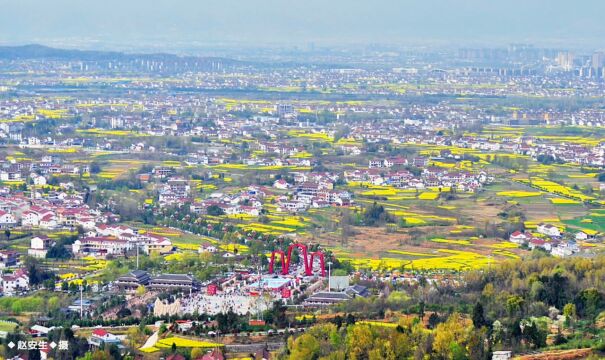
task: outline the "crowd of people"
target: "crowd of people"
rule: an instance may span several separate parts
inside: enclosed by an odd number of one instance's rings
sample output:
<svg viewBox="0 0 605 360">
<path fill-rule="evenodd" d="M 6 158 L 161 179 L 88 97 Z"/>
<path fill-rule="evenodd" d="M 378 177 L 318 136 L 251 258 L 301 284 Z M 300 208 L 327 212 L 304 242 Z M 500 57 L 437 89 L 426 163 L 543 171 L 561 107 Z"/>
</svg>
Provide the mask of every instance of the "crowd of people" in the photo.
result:
<svg viewBox="0 0 605 360">
<path fill-rule="evenodd" d="M 264 311 L 270 308 L 271 301 L 263 301 L 264 297 L 258 296 L 252 296 L 246 292 L 234 291 L 230 292 L 225 292 L 214 295 L 199 293 L 182 299 L 182 313 L 194 313 L 214 315 L 221 313 L 225 313 L 230 310 L 240 315 L 251 314 L 256 314 L 257 312 Z"/>
</svg>

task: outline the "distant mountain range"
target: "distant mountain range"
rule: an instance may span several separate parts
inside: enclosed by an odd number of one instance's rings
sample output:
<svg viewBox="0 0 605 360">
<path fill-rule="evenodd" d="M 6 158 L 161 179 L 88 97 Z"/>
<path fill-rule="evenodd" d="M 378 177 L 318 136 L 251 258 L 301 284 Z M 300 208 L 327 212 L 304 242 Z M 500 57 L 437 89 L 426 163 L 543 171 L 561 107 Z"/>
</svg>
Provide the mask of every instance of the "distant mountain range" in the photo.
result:
<svg viewBox="0 0 605 360">
<path fill-rule="evenodd" d="M 42 59 L 55 60 L 78 61 L 97 61 L 132 60 L 136 59 L 157 61 L 182 62 L 192 61 L 205 63 L 218 62 L 224 65 L 245 65 L 245 62 L 227 58 L 213 57 L 196 57 L 190 56 L 182 57 L 177 55 L 164 53 L 146 54 L 128 54 L 120 52 L 110 51 L 97 51 L 81 50 L 59 49 L 35 44 L 30 45 L 16 46 L 0 46 L 0 59 L 9 60 L 21 60 Z"/>
<path fill-rule="evenodd" d="M 115 51 L 102 51 L 65 49 L 55 48 L 36 44 L 17 46 L 0 46 L 0 60 L 47 60 L 97 62 L 113 62 L 117 61 L 125 63 L 135 61 L 142 66 L 142 63 L 147 61 L 168 63 L 175 66 L 170 69 L 193 70 L 209 70 L 250 68 L 250 67 L 259 69 L 268 68 L 288 68 L 311 65 L 316 68 L 349 68 L 350 64 L 344 64 L 325 62 L 318 63 L 304 59 L 279 61 L 271 61 L 239 60 L 224 57 L 182 56 L 166 53 L 142 53 L 134 54 Z"/>
</svg>

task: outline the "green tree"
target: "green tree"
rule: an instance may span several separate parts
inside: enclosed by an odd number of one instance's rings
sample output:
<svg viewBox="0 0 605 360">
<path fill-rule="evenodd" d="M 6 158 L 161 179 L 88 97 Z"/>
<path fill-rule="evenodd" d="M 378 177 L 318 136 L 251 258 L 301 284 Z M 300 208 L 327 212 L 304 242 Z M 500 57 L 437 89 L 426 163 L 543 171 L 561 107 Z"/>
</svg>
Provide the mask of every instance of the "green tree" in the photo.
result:
<svg viewBox="0 0 605 360">
<path fill-rule="evenodd" d="M 447 359 L 461 358 L 462 356 L 466 356 L 466 350 L 465 346 L 467 339 L 467 329 L 464 325 L 464 321 L 458 313 L 453 313 L 447 320 L 446 322 L 438 324 L 435 330 L 435 336 L 433 344 L 433 348 L 440 358 Z"/>
<path fill-rule="evenodd" d="M 599 313 L 603 301 L 603 297 L 601 293 L 595 288 L 591 288 L 589 289 L 583 290 L 580 296 L 583 305 L 583 309 L 586 316 L 590 321 L 594 325 L 596 318 Z"/>
<path fill-rule="evenodd" d="M 514 317 L 518 315 L 520 315 L 520 313 L 523 309 L 523 307 L 525 303 L 524 299 L 520 296 L 518 295 L 512 295 L 507 298 L 506 303 L 506 308 L 508 313 L 510 317 Z"/>
<path fill-rule="evenodd" d="M 373 335 L 369 326 L 365 325 L 355 325 L 347 328 L 347 349 L 348 357 L 353 360 L 362 359 L 367 359 L 369 355 L 369 351 L 373 348 Z"/>
<path fill-rule="evenodd" d="M 536 321 L 532 320 L 530 321 L 525 321 L 521 322 L 523 329 L 523 337 L 536 348 L 540 348 L 546 346 L 547 332 L 543 329 L 541 329 L 539 325 Z"/>
<path fill-rule="evenodd" d="M 221 208 L 217 205 L 210 205 L 207 209 L 207 214 L 213 216 L 219 216 L 224 215 L 224 212 L 222 208 Z"/>
<path fill-rule="evenodd" d="M 565 317 L 565 321 L 567 326 L 571 328 L 573 333 L 574 324 L 576 316 L 577 316 L 575 304 L 571 303 L 569 303 L 564 306 L 563 310 L 563 314 Z"/>
<path fill-rule="evenodd" d="M 290 350 L 290 360 L 300 360 L 313 359 L 317 357 L 320 351 L 320 343 L 316 338 L 309 334 L 306 333 L 296 338 Z"/>
<path fill-rule="evenodd" d="M 468 359 L 473 360 L 483 360 L 488 358 L 489 352 L 487 346 L 488 341 L 487 334 L 488 328 L 484 327 L 480 329 L 473 329 L 473 330 L 468 337 L 468 342 L 467 346 L 468 350 Z"/>
<path fill-rule="evenodd" d="M 475 328 L 479 329 L 482 327 L 487 325 L 487 321 L 485 319 L 484 310 L 482 304 L 478 301 L 473 308 L 472 318 L 473 324 Z"/>
<path fill-rule="evenodd" d="M 374 343 L 374 347 L 368 353 L 368 360 L 396 360 L 397 358 L 390 341 L 385 339 L 376 339 Z"/>
</svg>

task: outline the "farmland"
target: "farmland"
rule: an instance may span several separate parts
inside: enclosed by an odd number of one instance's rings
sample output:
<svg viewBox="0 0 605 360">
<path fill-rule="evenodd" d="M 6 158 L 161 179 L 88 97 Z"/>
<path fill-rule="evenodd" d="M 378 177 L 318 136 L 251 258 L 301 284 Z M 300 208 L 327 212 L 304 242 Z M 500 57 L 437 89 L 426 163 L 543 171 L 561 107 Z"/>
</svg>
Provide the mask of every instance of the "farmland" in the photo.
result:
<svg viewBox="0 0 605 360">
<path fill-rule="evenodd" d="M 350 261 L 356 268 L 387 269 L 403 268 L 408 260 L 403 253 L 415 253 L 409 266 L 417 270 L 461 270 L 485 267 L 490 263 L 524 256 L 524 250 L 513 248 L 507 249 L 502 243 L 513 223 L 520 223 L 531 229 L 543 222 L 551 222 L 564 228 L 589 231 L 593 234 L 604 230 L 600 224 L 600 219 L 591 218 L 587 203 L 597 206 L 601 195 L 594 191 L 596 184 L 595 173 L 558 164 L 542 165 L 522 156 L 506 154 L 495 155 L 454 147 L 410 145 L 410 149 L 421 154 L 434 154 L 444 150 L 462 154 L 472 154 L 481 160 L 475 161 L 445 159 L 430 162 L 431 167 L 448 171 L 483 172 L 497 174 L 496 180 L 475 192 L 452 190 L 450 186 L 433 186 L 421 189 L 402 188 L 387 184 L 376 185 L 366 181 L 348 181 L 336 187 L 352 193 L 355 205 L 346 209 L 330 208 L 311 209 L 300 215 L 278 209 L 274 200 L 284 192 L 277 191 L 266 198 L 263 207 L 267 213 L 260 215 L 240 214 L 206 215 L 202 218 L 209 224 L 229 223 L 233 225 L 239 235 L 256 236 L 292 237 L 300 241 L 322 244 L 333 251 L 341 261 Z M 211 171 L 215 174 L 207 179 L 194 181 L 197 200 L 204 200 L 214 192 L 237 194 L 246 190 L 243 180 L 251 174 L 260 179 L 272 178 L 262 173 L 308 171 L 308 167 L 293 165 L 265 165 L 222 164 L 197 167 L 198 171 Z M 354 224 L 350 234 L 344 240 L 340 223 L 345 213 L 355 218 L 374 202 L 383 206 L 394 219 L 395 227 L 368 229 Z M 102 161 L 101 171 L 92 178 L 113 179 L 127 178 L 132 170 L 143 166 L 143 162 L 133 159 L 114 159 L 105 157 Z M 286 136 L 307 143 L 322 142 L 326 156 L 325 166 L 337 169 L 344 163 L 333 161 L 329 156 L 341 142 L 322 135 L 304 136 L 299 132 L 288 132 Z M 171 238 L 176 246 L 185 251 L 194 251 L 199 244 L 208 243 L 207 238 L 156 229 L 150 233 Z M 152 190 L 148 187 L 131 192 L 136 199 L 144 198 L 148 205 L 155 204 Z M 503 166 L 502 159 L 528 163 L 516 169 Z M 524 214 L 524 220 L 501 217 L 512 209 Z M 183 163 L 165 160 L 154 162 L 159 165 L 181 168 Z M 347 171 L 361 170 L 365 167 L 354 161 L 346 164 Z M 383 239 L 377 242 L 364 243 L 364 238 Z M 308 158 L 310 153 L 303 153 L 293 158 Z M 246 251 L 245 245 L 241 244 L 238 251 Z M 583 189 L 588 186 L 592 187 L 589 194 Z M 233 246 L 237 241 L 232 240 L 227 246 Z"/>
<path fill-rule="evenodd" d="M 307 50 L 260 50 L 253 58 L 226 59 L 219 46 L 208 58 L 191 55 L 71 52 L 67 61 L 61 51 L 27 47 L 18 51 L 34 51 L 35 59 L 0 56 L 0 265 L 2 269 L 1 329 L 15 342 L 41 335 L 43 339 L 68 342 L 70 353 L 49 349 L 48 358 L 201 358 L 209 352 L 228 352 L 227 358 L 245 357 L 260 349 L 288 348 L 270 355 L 285 359 L 321 358 L 488 358 L 493 350 L 513 350 L 515 355 L 549 348 L 602 347 L 605 292 L 602 279 L 605 226 L 605 85 L 586 64 L 601 57 L 582 52 L 564 72 L 559 63 L 571 54 L 516 45 L 493 52 L 473 51 L 422 53 L 377 47 L 362 50 L 322 49 L 317 62 L 309 62 Z M 5 347 L 0 355 L 14 358 L 20 350 Z M 58 55 L 49 62 L 39 57 L 50 52 Z M 537 54 L 529 61 L 522 60 L 529 53 Z"/>
</svg>

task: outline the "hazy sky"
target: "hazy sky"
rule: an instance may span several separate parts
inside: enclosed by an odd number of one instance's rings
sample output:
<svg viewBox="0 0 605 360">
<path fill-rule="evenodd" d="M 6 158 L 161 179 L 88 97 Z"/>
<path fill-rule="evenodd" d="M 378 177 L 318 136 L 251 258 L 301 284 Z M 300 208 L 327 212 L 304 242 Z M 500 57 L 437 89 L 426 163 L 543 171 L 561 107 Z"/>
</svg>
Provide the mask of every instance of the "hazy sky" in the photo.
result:
<svg viewBox="0 0 605 360">
<path fill-rule="evenodd" d="M 313 41 L 316 45 L 346 43 L 418 44 L 433 42 L 460 44 L 477 44 L 517 42 L 530 42 L 536 44 L 605 48 L 605 0 L 597 0 L 214 0 L 0 0 L 0 44 L 42 43 L 73 46 L 104 47 L 113 45 L 141 47 L 153 44 L 168 48 L 192 43 L 205 44 L 227 43 L 307 45 Z"/>
</svg>

